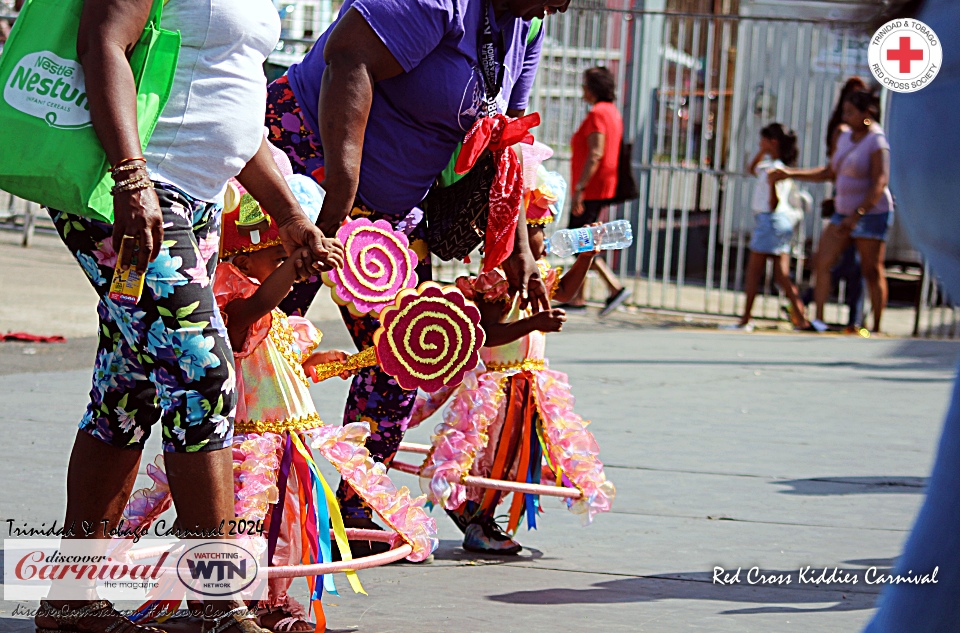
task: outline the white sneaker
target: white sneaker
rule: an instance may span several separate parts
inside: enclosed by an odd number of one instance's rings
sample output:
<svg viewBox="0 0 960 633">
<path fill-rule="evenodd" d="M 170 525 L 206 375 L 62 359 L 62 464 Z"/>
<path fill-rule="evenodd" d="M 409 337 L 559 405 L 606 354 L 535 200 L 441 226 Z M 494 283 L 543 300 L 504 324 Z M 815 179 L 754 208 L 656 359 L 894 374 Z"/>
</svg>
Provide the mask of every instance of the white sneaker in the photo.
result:
<svg viewBox="0 0 960 633">
<path fill-rule="evenodd" d="M 733 331 L 741 331 L 747 333 L 751 333 L 756 329 L 753 323 L 742 324 L 736 323 L 738 324 L 728 324 L 720 325 L 719 328 L 720 330 Z"/>
<path fill-rule="evenodd" d="M 821 333 L 826 331 L 829 329 L 826 323 L 818 319 L 811 320 L 811 324 L 816 331 Z"/>
</svg>

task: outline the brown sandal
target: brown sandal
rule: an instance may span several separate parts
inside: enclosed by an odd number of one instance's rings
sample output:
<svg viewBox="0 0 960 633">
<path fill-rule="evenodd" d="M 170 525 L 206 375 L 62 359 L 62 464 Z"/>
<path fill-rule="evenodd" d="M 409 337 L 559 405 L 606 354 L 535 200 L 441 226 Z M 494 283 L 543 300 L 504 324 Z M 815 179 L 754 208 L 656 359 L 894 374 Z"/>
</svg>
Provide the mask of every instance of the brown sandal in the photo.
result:
<svg viewBox="0 0 960 633">
<path fill-rule="evenodd" d="M 57 628 L 48 628 L 36 626 L 36 633 L 93 633 L 97 629 L 82 628 L 79 623 L 86 618 L 97 618 L 100 623 L 104 617 L 113 620 L 103 631 L 103 633 L 164 633 L 159 629 L 134 623 L 115 609 L 112 603 L 106 600 L 100 600 L 76 607 L 57 607 L 42 599 L 35 617 L 48 618 L 52 620 L 57 624 Z"/>
<path fill-rule="evenodd" d="M 291 613 L 281 608 L 272 609 L 258 610 L 258 624 L 266 631 L 271 631 L 274 633 L 310 633 L 316 629 L 315 625 L 306 620 L 306 618 L 297 614 Z M 277 622 L 270 624 L 264 621 L 264 616 L 278 616 Z"/>
</svg>

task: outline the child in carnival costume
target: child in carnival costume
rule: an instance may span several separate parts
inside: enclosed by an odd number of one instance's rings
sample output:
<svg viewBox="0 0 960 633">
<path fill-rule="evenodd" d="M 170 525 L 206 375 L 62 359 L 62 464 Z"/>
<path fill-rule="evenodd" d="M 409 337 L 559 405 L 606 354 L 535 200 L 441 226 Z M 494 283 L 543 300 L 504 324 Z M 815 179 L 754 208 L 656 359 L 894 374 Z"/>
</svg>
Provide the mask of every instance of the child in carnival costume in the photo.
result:
<svg viewBox="0 0 960 633">
<path fill-rule="evenodd" d="M 464 532 L 464 550 L 505 555 L 517 554 L 523 547 L 512 538 L 525 516 L 528 528 L 535 528 L 540 506 L 538 495 L 515 493 L 509 502 L 506 532 L 493 518 L 498 505 L 507 500 L 507 493 L 462 485 L 465 474 L 524 483 L 553 483 L 579 489 L 582 498 L 568 502 L 569 509 L 589 522 L 597 513 L 609 511 L 615 494 L 614 485 L 606 480 L 596 441 L 586 427 L 588 423 L 573 411 L 574 400 L 565 374 L 550 370 L 545 355 L 545 332 L 560 332 L 566 318 L 563 310 L 554 309 L 533 314 L 520 309 L 519 294 L 511 292 L 502 267 L 475 276 L 458 278 L 457 287 L 478 305 L 487 340 L 480 352 L 482 363 L 459 387 L 418 398 L 412 422 L 417 424 L 448 402 L 432 440 L 432 449 L 421 471 L 421 482 L 431 502 L 444 508 Z M 544 228 L 558 217 L 565 188 L 563 178 L 540 167 L 531 167 L 527 158 L 523 172 L 536 174 L 533 187 L 524 192 L 530 247 L 553 301 L 568 301 L 581 286 L 597 252 L 583 252 L 565 275 L 547 265 Z"/>
<path fill-rule="evenodd" d="M 435 522 L 423 509 L 425 498 L 412 499 L 406 487 L 397 489 L 387 476 L 385 465 L 373 461 L 364 445 L 370 430 L 366 422 L 325 427 L 310 396 L 308 376 L 316 376 L 315 365 L 346 360 L 345 351 L 316 351 L 323 334 L 308 319 L 286 315 L 277 307 L 297 279 L 296 260 L 310 255 L 302 249 L 287 257 L 276 224 L 235 180 L 231 183 L 225 198 L 220 263 L 213 278 L 214 293 L 234 352 L 238 398 L 233 449 L 237 517 L 262 527 L 262 540 L 271 566 L 332 562 L 338 552 L 344 561 L 351 557 L 336 497 L 320 473 L 309 448 L 313 447 L 336 468 L 357 493 L 414 550 L 408 560 L 424 561 L 438 545 Z M 331 574 L 318 583 L 308 577 L 317 624 L 308 623 L 306 610 L 287 593 L 293 578 L 271 578 L 268 584 L 268 601 L 261 601 L 257 612 L 260 625 L 276 632 L 324 631 L 325 621 L 320 601 L 321 587 L 335 593 Z M 312 179 L 293 175 L 286 156 L 278 152 L 273 155 L 302 206 L 315 221 L 324 194 Z M 156 488 L 166 483 L 160 472 L 153 468 L 154 490 L 138 492 L 128 508 L 130 524 L 144 523 L 146 501 L 158 496 Z M 347 576 L 355 591 L 364 592 L 353 571 Z M 331 551 L 330 526 L 335 531 L 339 552 Z"/>
</svg>

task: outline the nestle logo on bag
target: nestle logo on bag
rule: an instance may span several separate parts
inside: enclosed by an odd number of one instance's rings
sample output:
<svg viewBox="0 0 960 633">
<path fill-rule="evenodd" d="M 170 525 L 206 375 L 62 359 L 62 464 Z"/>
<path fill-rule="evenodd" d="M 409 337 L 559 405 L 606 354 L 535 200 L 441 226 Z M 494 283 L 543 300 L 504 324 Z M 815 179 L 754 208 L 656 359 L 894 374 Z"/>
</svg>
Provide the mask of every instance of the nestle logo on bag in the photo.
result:
<svg viewBox="0 0 960 633">
<path fill-rule="evenodd" d="M 82 128 L 92 125 L 82 68 L 77 61 L 62 58 L 48 50 L 25 55 L 17 64 L 4 88 L 3 98 L 12 107 L 28 115 L 43 119 L 52 127 L 66 129 Z"/>
</svg>

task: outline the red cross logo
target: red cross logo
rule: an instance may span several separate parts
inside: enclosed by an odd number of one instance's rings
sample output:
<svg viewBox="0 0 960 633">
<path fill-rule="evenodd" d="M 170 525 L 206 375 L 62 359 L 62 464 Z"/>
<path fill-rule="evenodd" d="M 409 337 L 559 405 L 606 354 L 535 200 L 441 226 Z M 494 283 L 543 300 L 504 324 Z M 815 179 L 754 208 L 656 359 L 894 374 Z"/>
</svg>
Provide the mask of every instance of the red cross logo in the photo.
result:
<svg viewBox="0 0 960 633">
<path fill-rule="evenodd" d="M 909 75 L 912 61 L 922 61 L 924 57 L 923 49 L 911 49 L 910 44 L 911 37 L 902 35 L 899 39 L 899 49 L 891 49 L 887 51 L 887 59 L 890 61 L 895 61 L 899 62 L 899 73 Z"/>
</svg>

